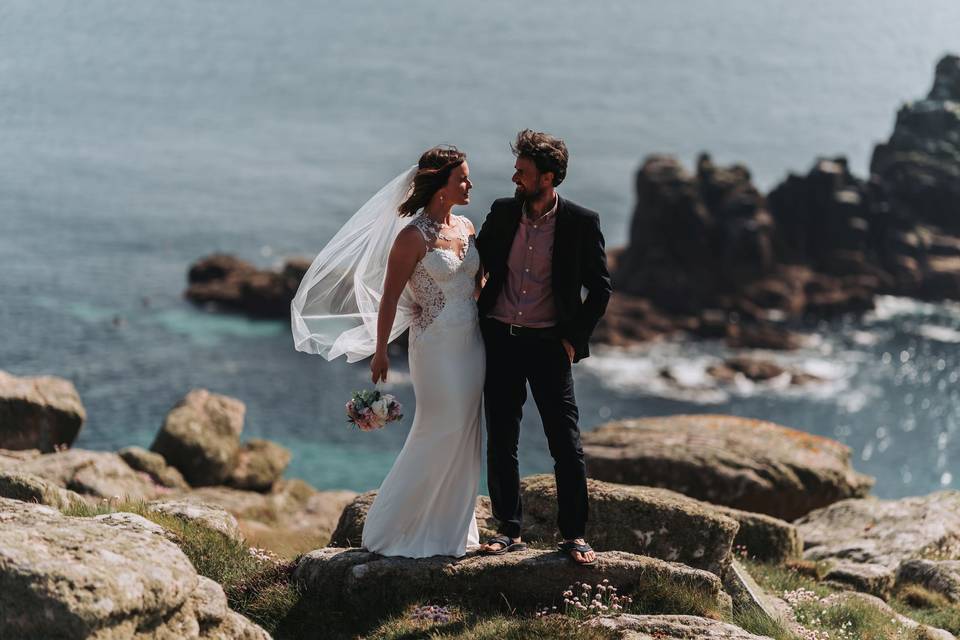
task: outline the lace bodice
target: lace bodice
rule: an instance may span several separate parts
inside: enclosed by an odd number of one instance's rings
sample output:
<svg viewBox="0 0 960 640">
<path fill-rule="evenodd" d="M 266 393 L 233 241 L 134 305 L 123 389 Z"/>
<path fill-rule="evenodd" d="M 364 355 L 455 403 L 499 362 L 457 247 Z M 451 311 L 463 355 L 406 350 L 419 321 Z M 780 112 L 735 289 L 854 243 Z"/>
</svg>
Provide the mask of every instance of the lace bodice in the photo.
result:
<svg viewBox="0 0 960 640">
<path fill-rule="evenodd" d="M 423 309 L 411 326 L 411 344 L 429 329 L 433 331 L 448 328 L 462 330 L 464 324 L 476 322 L 477 312 L 474 295 L 476 274 L 480 264 L 479 256 L 473 237 L 467 235 L 465 221 L 459 216 L 460 239 L 464 248 L 462 257 L 453 249 L 432 246 L 437 240 L 437 228 L 431 220 L 421 213 L 410 224 L 422 233 L 430 248 L 415 268 L 408 284 L 418 305 Z"/>
</svg>

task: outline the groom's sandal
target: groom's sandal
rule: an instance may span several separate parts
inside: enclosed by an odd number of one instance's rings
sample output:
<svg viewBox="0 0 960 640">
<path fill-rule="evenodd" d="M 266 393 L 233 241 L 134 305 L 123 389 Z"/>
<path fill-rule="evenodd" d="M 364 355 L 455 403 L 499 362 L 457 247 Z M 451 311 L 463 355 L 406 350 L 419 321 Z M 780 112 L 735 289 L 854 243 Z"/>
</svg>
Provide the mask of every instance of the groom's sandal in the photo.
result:
<svg viewBox="0 0 960 640">
<path fill-rule="evenodd" d="M 585 566 L 595 565 L 597 561 L 595 557 L 593 561 L 579 560 L 574 556 L 574 552 L 579 552 L 580 554 L 585 556 L 588 552 L 594 551 L 589 544 L 583 543 L 583 544 L 570 541 L 564 541 L 559 544 L 558 548 L 560 552 L 568 554 L 571 559 L 578 564 Z"/>
<path fill-rule="evenodd" d="M 498 544 L 502 547 L 492 550 L 480 550 L 480 555 L 501 555 L 510 552 L 527 550 L 527 543 L 519 542 L 513 542 L 511 538 L 505 535 L 498 535 L 487 540 L 486 545 Z"/>
</svg>

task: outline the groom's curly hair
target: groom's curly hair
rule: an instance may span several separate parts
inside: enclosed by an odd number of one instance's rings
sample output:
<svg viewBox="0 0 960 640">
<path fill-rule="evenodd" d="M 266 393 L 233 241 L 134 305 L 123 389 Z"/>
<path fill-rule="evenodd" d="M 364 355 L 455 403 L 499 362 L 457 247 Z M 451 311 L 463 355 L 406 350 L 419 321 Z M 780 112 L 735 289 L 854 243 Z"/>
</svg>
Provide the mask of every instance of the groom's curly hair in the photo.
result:
<svg viewBox="0 0 960 640">
<path fill-rule="evenodd" d="M 418 169 L 414 178 L 411 193 L 398 209 L 399 215 L 404 217 L 413 215 L 428 204 L 430 200 L 437 191 L 445 186 L 453 170 L 466 160 L 466 154 L 451 145 L 440 145 L 432 148 L 423 153 L 419 160 Z"/>
<path fill-rule="evenodd" d="M 510 147 L 516 157 L 525 157 L 532 160 L 540 173 L 553 172 L 553 186 L 559 186 L 565 178 L 569 156 L 567 148 L 563 140 L 542 132 L 537 132 L 530 129 L 524 129 L 518 133 L 516 140 Z"/>
</svg>

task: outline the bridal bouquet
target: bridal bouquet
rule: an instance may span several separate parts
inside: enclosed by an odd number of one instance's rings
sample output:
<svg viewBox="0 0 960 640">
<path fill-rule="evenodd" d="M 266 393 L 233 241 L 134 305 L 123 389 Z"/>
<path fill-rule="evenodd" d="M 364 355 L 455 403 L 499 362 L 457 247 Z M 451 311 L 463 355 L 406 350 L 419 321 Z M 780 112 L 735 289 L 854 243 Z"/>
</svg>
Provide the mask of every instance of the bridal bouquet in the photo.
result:
<svg viewBox="0 0 960 640">
<path fill-rule="evenodd" d="M 390 394 L 384 394 L 377 390 L 365 390 L 354 393 L 350 401 L 346 403 L 347 422 L 354 424 L 362 431 L 369 431 L 381 428 L 390 422 L 402 419 L 402 405 Z"/>
</svg>

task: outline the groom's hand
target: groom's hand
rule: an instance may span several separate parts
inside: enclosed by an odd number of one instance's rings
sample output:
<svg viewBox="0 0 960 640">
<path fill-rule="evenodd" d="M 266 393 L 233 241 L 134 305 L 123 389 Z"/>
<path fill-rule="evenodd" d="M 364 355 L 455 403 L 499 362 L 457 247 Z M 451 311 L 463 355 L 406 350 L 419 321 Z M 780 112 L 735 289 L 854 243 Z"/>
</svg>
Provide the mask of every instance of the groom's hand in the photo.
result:
<svg viewBox="0 0 960 640">
<path fill-rule="evenodd" d="M 575 350 L 572 344 L 566 339 L 562 337 L 561 341 L 564 348 L 566 352 L 571 364 L 572 364 L 575 356 Z"/>
</svg>

